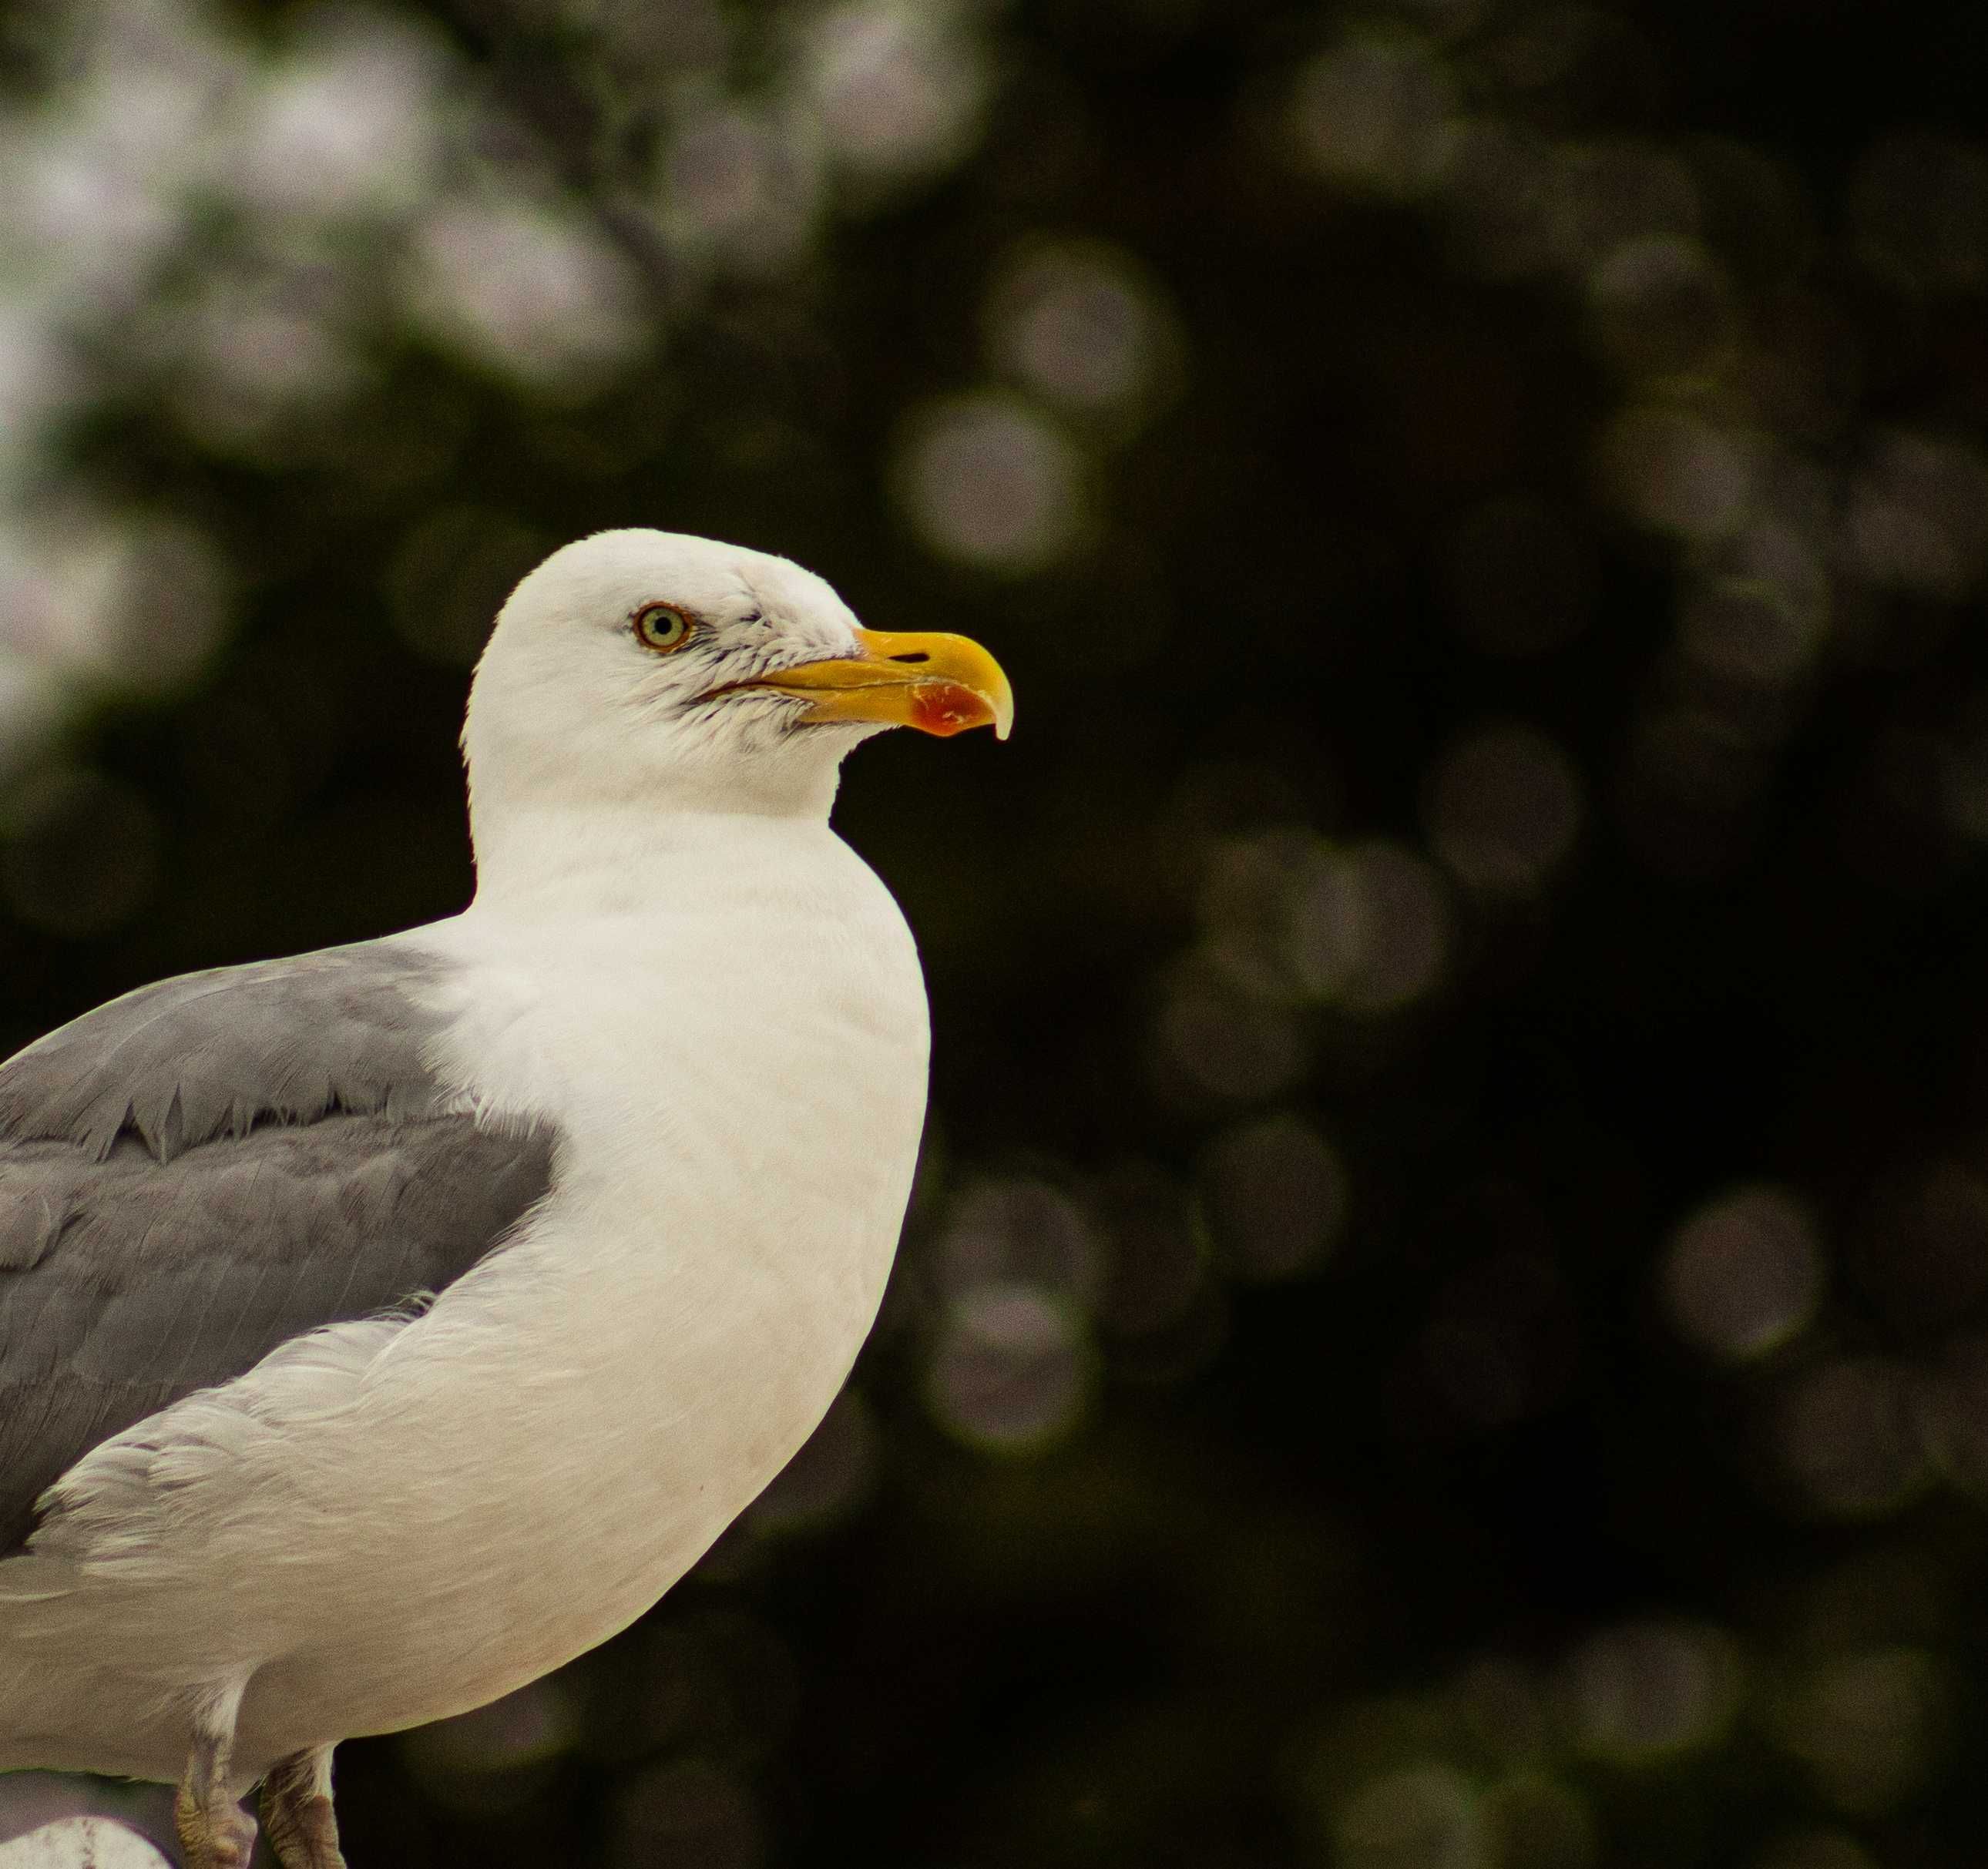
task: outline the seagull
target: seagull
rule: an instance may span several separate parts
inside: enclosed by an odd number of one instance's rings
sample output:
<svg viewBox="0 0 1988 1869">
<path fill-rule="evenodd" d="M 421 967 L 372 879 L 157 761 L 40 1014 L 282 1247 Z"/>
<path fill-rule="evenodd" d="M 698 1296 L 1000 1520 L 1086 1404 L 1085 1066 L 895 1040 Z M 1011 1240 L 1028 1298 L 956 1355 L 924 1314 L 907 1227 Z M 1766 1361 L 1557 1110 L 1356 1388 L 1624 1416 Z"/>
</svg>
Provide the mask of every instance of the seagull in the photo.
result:
<svg viewBox="0 0 1988 1869">
<path fill-rule="evenodd" d="M 872 1323 L 899 1236 L 924 1118 L 928 1012 L 914 941 L 888 889 L 829 826 L 841 759 L 887 728 L 1009 731 L 1011 689 L 992 655 L 962 636 L 867 630 L 824 580 L 782 558 L 681 534 L 623 529 L 563 546 L 524 578 L 505 603 L 474 677 L 462 735 L 477 887 L 461 914 L 377 940 L 167 979 L 90 1011 L 0 1064 L 0 1770 L 39 1767 L 177 1783 L 174 1820 L 188 1869 L 245 1869 L 258 1830 L 240 1801 L 259 1784 L 262 1827 L 283 1869 L 340 1869 L 330 1767 L 335 1744 L 459 1713 L 515 1689 L 614 1634 L 654 1604 L 779 1470 L 825 1413 Z"/>
</svg>

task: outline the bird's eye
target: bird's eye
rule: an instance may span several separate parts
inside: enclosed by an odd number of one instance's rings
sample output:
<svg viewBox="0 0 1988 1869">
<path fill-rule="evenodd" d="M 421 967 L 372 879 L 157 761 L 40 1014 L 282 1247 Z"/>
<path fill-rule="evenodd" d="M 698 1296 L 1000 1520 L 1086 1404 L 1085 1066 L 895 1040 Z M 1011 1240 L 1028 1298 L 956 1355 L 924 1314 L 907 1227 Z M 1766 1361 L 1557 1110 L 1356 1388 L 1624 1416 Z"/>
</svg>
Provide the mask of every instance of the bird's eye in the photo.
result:
<svg viewBox="0 0 1988 1869">
<path fill-rule="evenodd" d="M 635 613 L 633 621 L 634 631 L 639 640 L 653 651 L 667 653 L 681 647 L 694 630 L 694 620 L 688 613 L 677 606 L 661 603 L 646 604 Z"/>
</svg>

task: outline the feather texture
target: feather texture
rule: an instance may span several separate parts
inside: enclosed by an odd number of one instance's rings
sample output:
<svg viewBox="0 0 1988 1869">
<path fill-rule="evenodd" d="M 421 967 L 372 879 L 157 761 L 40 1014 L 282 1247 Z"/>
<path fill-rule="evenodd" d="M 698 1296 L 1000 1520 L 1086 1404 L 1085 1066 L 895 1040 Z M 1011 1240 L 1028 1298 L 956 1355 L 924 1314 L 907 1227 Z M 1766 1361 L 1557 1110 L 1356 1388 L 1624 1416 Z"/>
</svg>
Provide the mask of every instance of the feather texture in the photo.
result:
<svg viewBox="0 0 1988 1869">
<path fill-rule="evenodd" d="M 448 1286 L 500 1242 L 550 1186 L 553 1136 L 549 1124 L 494 1126 L 446 1108 L 421 1053 L 432 1021 L 411 991 L 432 978 L 438 963 L 404 945 L 378 944 L 189 975 L 127 995 L 61 1029 L 0 1066 L 0 1556 L 25 1546 L 42 1492 L 93 1446 L 198 1389 L 232 1381 L 286 1340 L 327 1325 L 408 1306 Z"/>
</svg>

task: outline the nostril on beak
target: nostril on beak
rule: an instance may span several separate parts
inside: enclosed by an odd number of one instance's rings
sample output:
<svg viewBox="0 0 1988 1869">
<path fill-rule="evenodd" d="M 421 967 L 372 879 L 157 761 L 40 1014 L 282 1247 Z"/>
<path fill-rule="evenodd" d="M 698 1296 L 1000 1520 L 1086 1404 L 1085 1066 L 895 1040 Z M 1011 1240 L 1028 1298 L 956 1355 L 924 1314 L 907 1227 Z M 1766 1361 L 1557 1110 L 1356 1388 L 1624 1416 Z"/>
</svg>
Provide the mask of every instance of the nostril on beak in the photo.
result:
<svg viewBox="0 0 1988 1869">
<path fill-rule="evenodd" d="M 905 664 L 924 664 L 930 660 L 929 655 L 925 652 L 909 652 L 892 655 L 888 659 L 894 662 Z"/>
</svg>

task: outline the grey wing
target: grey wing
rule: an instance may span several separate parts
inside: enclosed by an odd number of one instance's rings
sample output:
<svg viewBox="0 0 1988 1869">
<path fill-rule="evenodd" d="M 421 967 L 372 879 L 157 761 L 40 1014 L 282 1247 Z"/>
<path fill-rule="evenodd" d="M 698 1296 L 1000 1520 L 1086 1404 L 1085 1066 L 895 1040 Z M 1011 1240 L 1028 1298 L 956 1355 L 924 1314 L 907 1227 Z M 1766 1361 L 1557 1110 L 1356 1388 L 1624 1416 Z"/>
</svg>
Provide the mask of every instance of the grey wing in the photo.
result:
<svg viewBox="0 0 1988 1869">
<path fill-rule="evenodd" d="M 499 1129 L 448 1107 L 423 1059 L 434 1022 L 412 990 L 442 964 L 404 948 L 369 945 L 171 980 L 102 1006 L 0 1065 L 0 1558 L 20 1550 L 34 1527 L 39 1496 L 92 1447 L 194 1390 L 233 1380 L 286 1340 L 324 1325 L 372 1316 L 444 1289 L 502 1242 L 550 1186 L 555 1133 L 549 1124 Z"/>
</svg>

